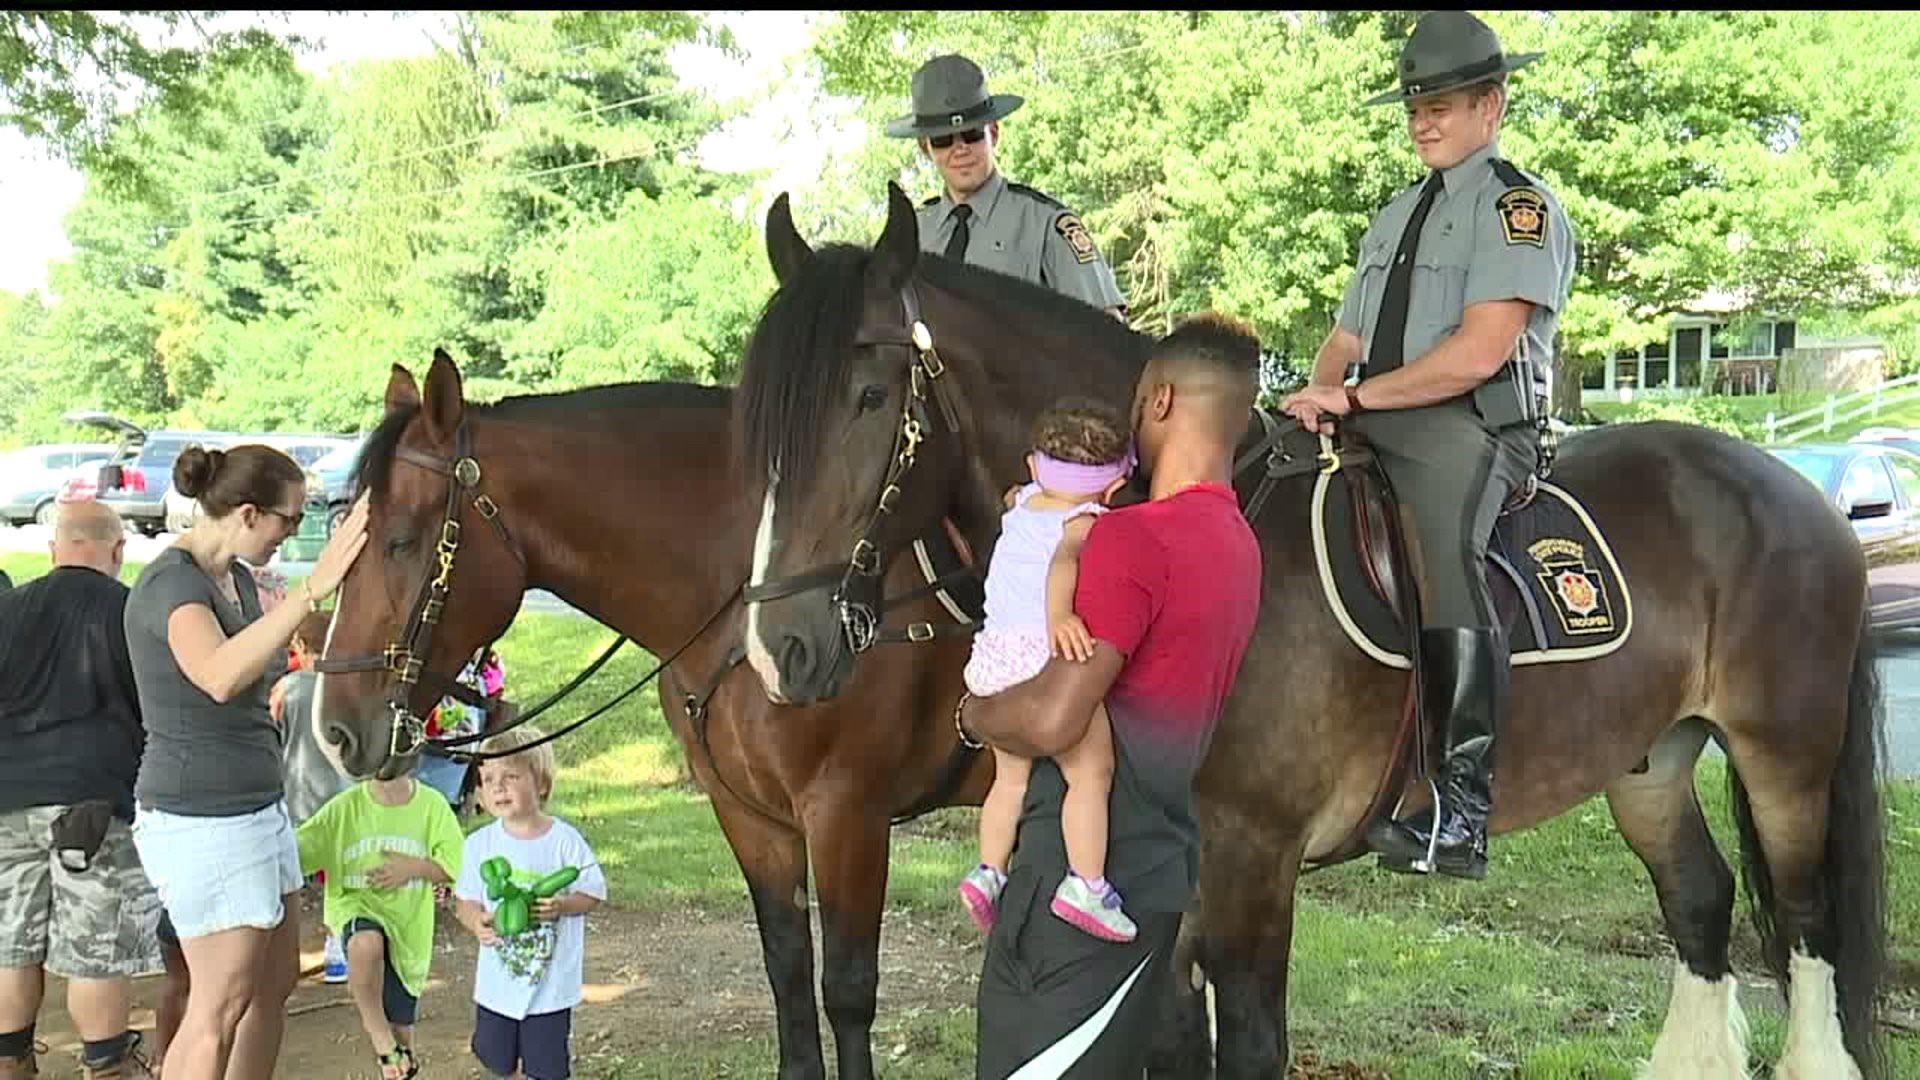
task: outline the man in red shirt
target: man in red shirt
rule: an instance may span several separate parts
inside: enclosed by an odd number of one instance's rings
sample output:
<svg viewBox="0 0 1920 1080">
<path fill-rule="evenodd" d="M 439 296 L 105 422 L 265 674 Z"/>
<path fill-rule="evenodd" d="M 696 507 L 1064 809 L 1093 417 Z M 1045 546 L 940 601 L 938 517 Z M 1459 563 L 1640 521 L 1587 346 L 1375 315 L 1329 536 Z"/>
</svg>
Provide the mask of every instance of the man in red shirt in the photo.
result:
<svg viewBox="0 0 1920 1080">
<path fill-rule="evenodd" d="M 1151 500 L 1106 513 L 1092 526 L 1081 553 L 1074 607 L 1096 641 L 1094 656 L 1083 663 L 1056 657 L 1034 678 L 989 698 L 962 698 L 957 718 L 963 732 L 1035 760 L 998 919 L 988 938 L 978 1001 L 977 1075 L 981 1080 L 1141 1076 L 1181 918 L 1198 877 L 1198 835 L 1190 790 L 1254 628 L 1261 588 L 1262 554 L 1230 484 L 1234 447 L 1246 428 L 1258 385 L 1258 339 L 1240 323 L 1209 314 L 1185 324 L 1158 344 L 1135 389 L 1134 428 Z M 1103 700 L 1110 716 L 1115 750 L 1106 873 L 1140 928 L 1132 943 L 1111 943 L 1093 938 L 1047 912 L 1055 887 L 1068 868 L 1059 816 L 1065 783 L 1049 756 L 1076 744 Z"/>
</svg>

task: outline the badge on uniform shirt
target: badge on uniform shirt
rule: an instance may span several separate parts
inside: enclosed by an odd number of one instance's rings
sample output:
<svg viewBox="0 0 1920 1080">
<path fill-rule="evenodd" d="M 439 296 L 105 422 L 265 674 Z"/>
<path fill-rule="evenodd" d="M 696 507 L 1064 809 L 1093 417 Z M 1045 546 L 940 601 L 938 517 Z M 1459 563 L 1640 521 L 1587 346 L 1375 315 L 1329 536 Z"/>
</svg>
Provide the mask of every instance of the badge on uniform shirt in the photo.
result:
<svg viewBox="0 0 1920 1080">
<path fill-rule="evenodd" d="M 1517 187 L 1508 190 L 1496 200 L 1496 208 L 1500 218 L 1506 241 L 1509 245 L 1528 244 L 1543 249 L 1547 222 L 1547 210 L 1544 197 L 1532 187 Z"/>
<path fill-rule="evenodd" d="M 1084 264 L 1094 261 L 1098 256 L 1097 248 L 1090 234 L 1076 214 L 1069 212 L 1057 215 L 1053 227 L 1066 241 L 1074 252 L 1077 262 Z"/>
</svg>

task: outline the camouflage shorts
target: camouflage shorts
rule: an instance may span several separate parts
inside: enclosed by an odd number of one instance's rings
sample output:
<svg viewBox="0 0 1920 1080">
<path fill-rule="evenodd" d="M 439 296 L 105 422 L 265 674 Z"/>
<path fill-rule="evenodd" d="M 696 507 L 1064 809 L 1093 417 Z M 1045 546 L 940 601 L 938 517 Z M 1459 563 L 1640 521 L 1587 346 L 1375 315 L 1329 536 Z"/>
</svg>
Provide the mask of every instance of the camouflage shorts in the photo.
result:
<svg viewBox="0 0 1920 1080">
<path fill-rule="evenodd" d="M 113 818 L 99 851 L 86 872 L 74 873 L 60 864 L 53 850 L 49 827 L 66 807 L 52 806 L 0 812 L 0 967 L 19 968 L 41 966 L 61 977 L 95 979 L 138 975 L 163 970 L 156 932 L 162 906 L 139 861 L 127 823 Z"/>
</svg>

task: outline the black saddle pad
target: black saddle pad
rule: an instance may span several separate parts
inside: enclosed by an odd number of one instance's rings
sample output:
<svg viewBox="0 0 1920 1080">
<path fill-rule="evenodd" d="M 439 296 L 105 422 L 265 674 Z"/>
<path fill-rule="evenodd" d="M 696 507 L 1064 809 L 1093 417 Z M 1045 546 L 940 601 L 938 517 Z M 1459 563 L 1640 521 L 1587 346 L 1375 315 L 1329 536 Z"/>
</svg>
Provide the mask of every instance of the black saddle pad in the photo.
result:
<svg viewBox="0 0 1920 1080">
<path fill-rule="evenodd" d="M 1486 565 L 1491 594 L 1508 631 L 1513 665 L 1590 660 L 1613 653 L 1626 641 L 1632 626 L 1632 602 L 1624 575 L 1598 526 L 1574 496 L 1551 482 L 1540 481 L 1536 496 L 1521 508 L 1503 513 L 1497 520 Z M 1362 561 L 1349 482 L 1335 474 L 1321 474 L 1316 483 L 1312 506 L 1315 553 L 1324 594 L 1341 627 L 1357 647 L 1384 665 L 1410 670 L 1409 635 L 1395 611 L 1378 594 Z M 1399 576 L 1400 588 L 1413 587 L 1403 571 Z"/>
</svg>

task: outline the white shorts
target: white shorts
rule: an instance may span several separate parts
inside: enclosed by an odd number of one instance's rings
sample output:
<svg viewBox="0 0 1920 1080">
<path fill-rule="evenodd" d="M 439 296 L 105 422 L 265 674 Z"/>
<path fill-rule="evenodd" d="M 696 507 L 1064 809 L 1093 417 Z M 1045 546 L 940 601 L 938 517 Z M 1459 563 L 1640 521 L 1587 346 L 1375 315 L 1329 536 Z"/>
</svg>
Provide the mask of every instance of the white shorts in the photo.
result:
<svg viewBox="0 0 1920 1080">
<path fill-rule="evenodd" d="M 989 696 L 1032 678 L 1044 668 L 1051 655 L 1051 641 L 1044 627 L 1017 627 L 1009 629 L 984 629 L 975 636 L 964 676 L 968 692 L 978 696 Z"/>
<path fill-rule="evenodd" d="M 302 888 L 297 845 L 284 799 L 253 813 L 225 816 L 191 816 L 138 807 L 132 832 L 142 863 L 180 939 L 194 938 L 242 927 L 270 930 L 278 926 L 286 915 L 283 897 Z"/>
</svg>

